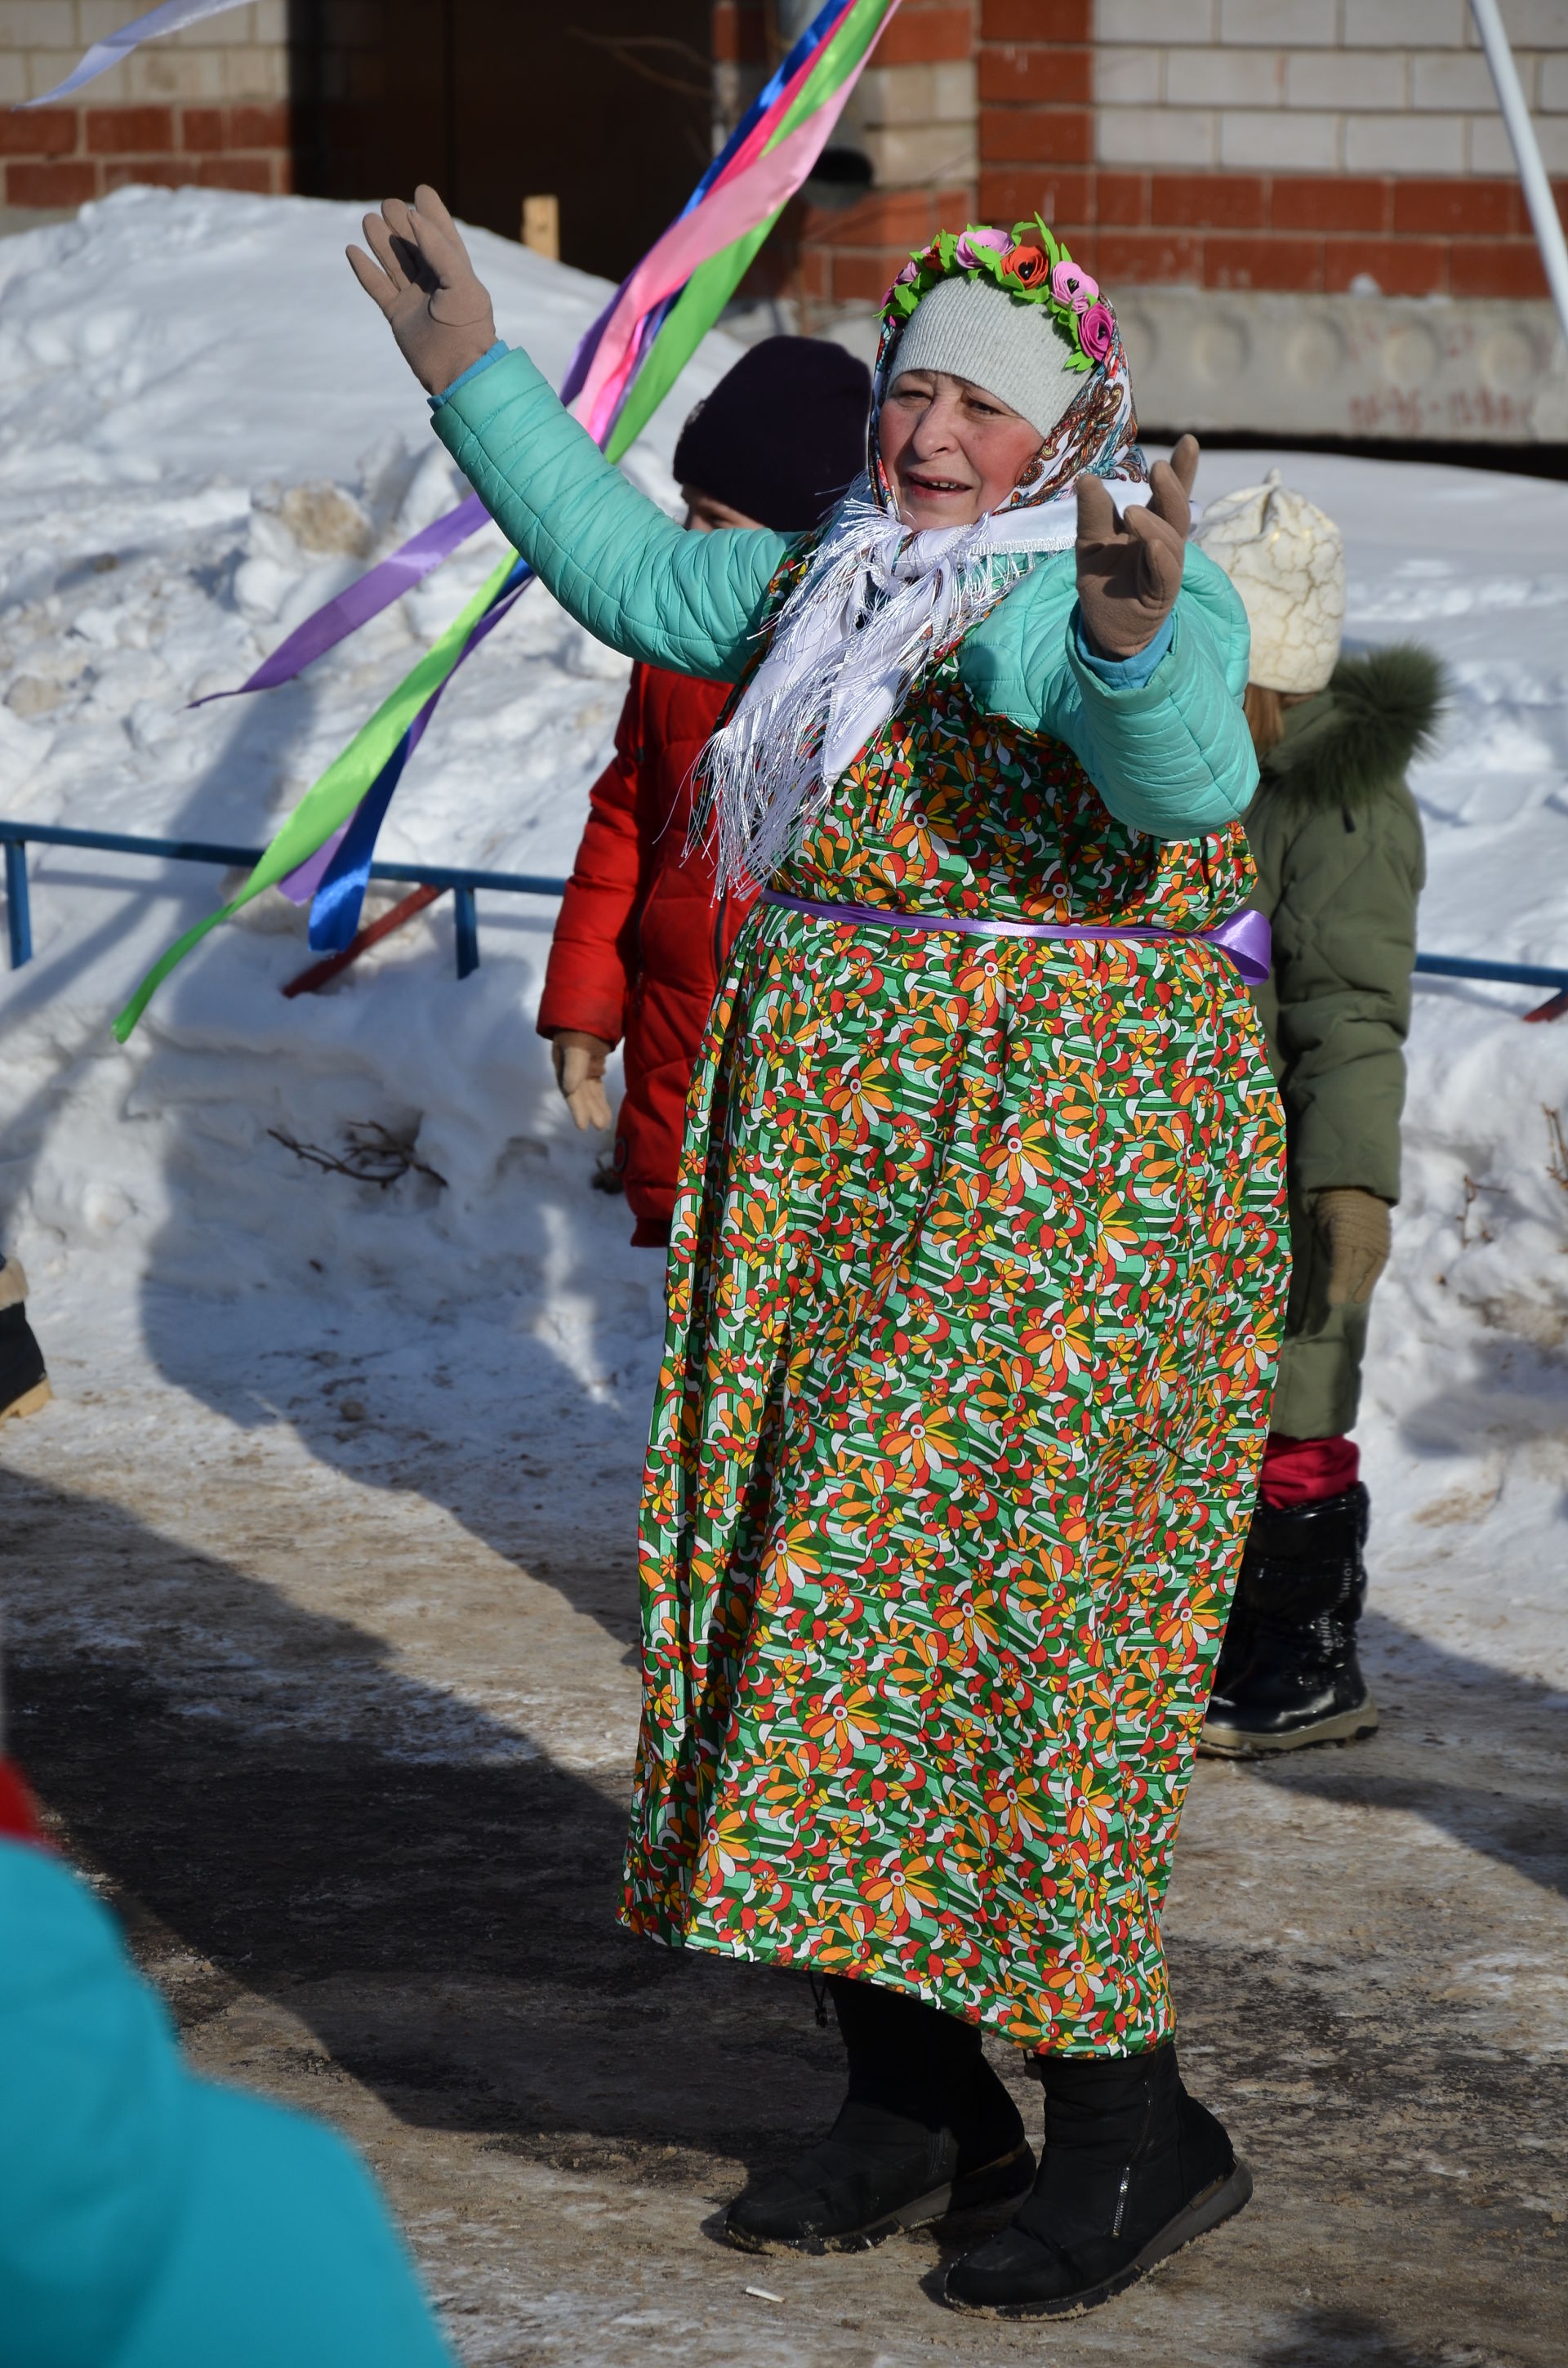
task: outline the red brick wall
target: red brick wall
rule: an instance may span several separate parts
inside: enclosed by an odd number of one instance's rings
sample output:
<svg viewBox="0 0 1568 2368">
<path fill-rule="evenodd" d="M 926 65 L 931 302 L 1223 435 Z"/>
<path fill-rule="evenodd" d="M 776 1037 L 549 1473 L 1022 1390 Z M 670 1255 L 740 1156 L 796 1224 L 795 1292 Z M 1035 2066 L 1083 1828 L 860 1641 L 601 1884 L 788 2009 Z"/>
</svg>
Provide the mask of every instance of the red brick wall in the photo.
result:
<svg viewBox="0 0 1568 2368">
<path fill-rule="evenodd" d="M 191 184 L 274 193 L 291 188 L 290 109 L 279 103 L 220 106 L 192 104 L 64 107 L 0 114 L 0 159 L 4 159 L 4 200 L 9 207 L 69 209 L 130 182 L 178 186 Z"/>
<path fill-rule="evenodd" d="M 1108 286 L 1178 281 L 1218 288 L 1336 292 L 1365 273 L 1388 295 L 1544 297 L 1548 291 L 1522 196 L 1513 180 L 1109 169 L 1095 165 L 1090 0 L 979 0 L 980 212 L 1006 224 L 1038 211 Z M 1558 198 L 1568 215 L 1568 184 Z"/>
</svg>

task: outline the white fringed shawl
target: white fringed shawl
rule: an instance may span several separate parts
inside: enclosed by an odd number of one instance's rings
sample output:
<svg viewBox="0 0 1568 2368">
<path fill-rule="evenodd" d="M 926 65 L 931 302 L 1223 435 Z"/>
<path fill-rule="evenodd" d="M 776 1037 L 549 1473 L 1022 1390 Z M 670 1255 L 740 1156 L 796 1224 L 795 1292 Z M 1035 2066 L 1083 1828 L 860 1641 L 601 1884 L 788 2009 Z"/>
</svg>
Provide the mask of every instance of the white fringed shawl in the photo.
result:
<svg viewBox="0 0 1568 2368">
<path fill-rule="evenodd" d="M 835 510 L 807 570 L 776 620 L 768 651 L 728 721 L 709 743 L 699 766 L 700 827 L 716 832 L 719 886 L 765 882 L 801 843 L 847 765 L 903 703 L 922 668 L 958 643 L 1040 556 L 1071 548 L 1076 532 L 1076 498 L 1070 489 L 1044 502 L 991 512 L 970 527 L 914 532 L 876 503 L 863 477 Z M 1148 485 L 1121 480 L 1107 485 L 1119 507 L 1148 500 Z"/>
</svg>

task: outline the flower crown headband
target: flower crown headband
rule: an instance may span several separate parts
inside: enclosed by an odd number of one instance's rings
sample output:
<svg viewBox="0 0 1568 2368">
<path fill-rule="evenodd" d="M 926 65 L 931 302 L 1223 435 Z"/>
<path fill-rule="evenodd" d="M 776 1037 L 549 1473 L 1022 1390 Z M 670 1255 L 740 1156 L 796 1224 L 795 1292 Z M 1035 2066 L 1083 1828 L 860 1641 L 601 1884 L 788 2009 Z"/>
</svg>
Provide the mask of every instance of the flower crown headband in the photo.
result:
<svg viewBox="0 0 1568 2368">
<path fill-rule="evenodd" d="M 884 328 L 903 324 L 932 287 L 957 271 L 984 273 L 1011 297 L 1049 309 L 1072 343 L 1068 368 L 1086 373 L 1107 359 L 1117 330 L 1113 313 L 1094 279 L 1076 263 L 1038 214 L 1015 225 L 1011 234 L 992 225 L 971 225 L 959 234 L 942 231 L 928 247 L 912 256 L 892 283 L 881 315 Z"/>
</svg>

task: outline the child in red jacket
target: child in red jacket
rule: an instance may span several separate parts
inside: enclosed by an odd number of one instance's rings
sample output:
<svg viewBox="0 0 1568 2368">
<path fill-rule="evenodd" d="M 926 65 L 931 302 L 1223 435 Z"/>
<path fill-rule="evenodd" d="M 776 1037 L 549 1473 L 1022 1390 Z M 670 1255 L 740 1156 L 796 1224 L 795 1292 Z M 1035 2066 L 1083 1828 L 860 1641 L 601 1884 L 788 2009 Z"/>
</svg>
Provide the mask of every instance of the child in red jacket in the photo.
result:
<svg viewBox="0 0 1568 2368">
<path fill-rule="evenodd" d="M 537 1026 L 552 1042 L 556 1076 L 579 1129 L 612 1124 L 602 1080 L 609 1053 L 624 1035 L 625 1093 L 616 1124 L 615 1163 L 635 1221 L 634 1245 L 667 1244 L 689 1078 L 721 972 L 751 900 L 733 894 L 716 899 L 711 853 L 687 850 L 695 765 L 730 695 L 730 686 L 635 664 L 609 764 L 591 792 L 591 809 L 555 929 Z M 756 527 L 802 533 L 816 525 L 865 465 L 869 372 L 842 347 L 808 338 L 776 336 L 754 346 L 687 419 L 674 459 L 692 530 Z"/>
</svg>

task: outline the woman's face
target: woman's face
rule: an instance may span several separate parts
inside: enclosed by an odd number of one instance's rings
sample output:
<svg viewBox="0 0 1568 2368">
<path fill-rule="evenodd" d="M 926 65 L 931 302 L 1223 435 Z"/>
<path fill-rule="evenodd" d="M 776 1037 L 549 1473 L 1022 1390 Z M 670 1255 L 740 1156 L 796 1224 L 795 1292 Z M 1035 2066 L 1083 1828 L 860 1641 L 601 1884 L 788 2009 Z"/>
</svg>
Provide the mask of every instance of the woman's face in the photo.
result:
<svg viewBox="0 0 1568 2368">
<path fill-rule="evenodd" d="M 966 381 L 944 372 L 913 370 L 897 376 L 884 399 L 879 424 L 879 450 L 905 524 L 918 529 L 966 526 L 997 507 L 1013 489 L 1044 441 L 1039 430 L 998 397 Z"/>
</svg>

